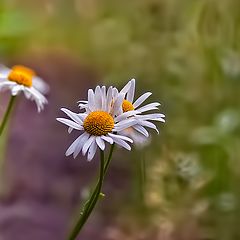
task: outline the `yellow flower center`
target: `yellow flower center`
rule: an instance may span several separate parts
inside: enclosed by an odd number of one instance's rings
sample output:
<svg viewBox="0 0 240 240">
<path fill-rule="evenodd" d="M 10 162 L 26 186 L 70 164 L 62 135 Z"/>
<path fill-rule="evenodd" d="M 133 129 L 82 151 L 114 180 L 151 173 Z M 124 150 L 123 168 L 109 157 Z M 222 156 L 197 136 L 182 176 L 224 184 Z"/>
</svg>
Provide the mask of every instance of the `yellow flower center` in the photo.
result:
<svg viewBox="0 0 240 240">
<path fill-rule="evenodd" d="M 114 120 L 112 116 L 108 113 L 103 111 L 94 111 L 89 114 L 84 121 L 83 126 L 85 131 L 89 133 L 91 135 L 98 136 L 105 135 L 108 133 L 112 132 L 112 130 L 114 127 Z"/>
<path fill-rule="evenodd" d="M 31 87 L 32 85 L 32 77 L 36 75 L 34 71 L 32 69 L 19 65 L 13 66 L 8 76 L 8 80 L 11 81 L 15 82 L 21 85 L 23 85 L 27 87 Z"/>
<path fill-rule="evenodd" d="M 123 112 L 126 112 L 134 110 L 134 107 L 132 103 L 127 100 L 123 100 L 122 107 Z"/>
</svg>

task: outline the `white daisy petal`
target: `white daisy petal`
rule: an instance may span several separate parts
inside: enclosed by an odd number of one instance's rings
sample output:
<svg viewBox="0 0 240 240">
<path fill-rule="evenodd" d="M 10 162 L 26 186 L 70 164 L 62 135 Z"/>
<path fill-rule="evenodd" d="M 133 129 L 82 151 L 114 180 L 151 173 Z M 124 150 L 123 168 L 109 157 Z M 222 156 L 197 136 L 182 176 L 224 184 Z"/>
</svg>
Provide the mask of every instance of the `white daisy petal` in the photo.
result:
<svg viewBox="0 0 240 240">
<path fill-rule="evenodd" d="M 165 115 L 164 114 L 160 114 L 156 113 L 157 114 L 149 114 L 137 116 L 136 117 L 142 120 L 149 120 L 156 121 L 165 122 L 165 118 L 164 120 Z"/>
<path fill-rule="evenodd" d="M 141 147 L 147 144 L 148 142 L 149 144 L 149 139 L 147 137 L 136 131 L 133 131 L 131 135 L 131 137 L 134 141 L 134 142 L 138 148 L 139 146 Z"/>
<path fill-rule="evenodd" d="M 139 123 L 140 125 L 145 126 L 151 128 L 155 130 L 159 133 L 159 132 L 157 128 L 153 123 L 146 121 L 141 121 L 140 119 Z"/>
<path fill-rule="evenodd" d="M 97 136 L 96 138 L 96 142 L 100 149 L 103 150 L 105 149 L 105 144 L 103 140 L 102 140 L 100 136 Z"/>
<path fill-rule="evenodd" d="M 120 92 L 120 93 L 125 95 L 129 90 L 131 86 L 132 82 L 131 84 L 131 79 L 123 88 Z"/>
<path fill-rule="evenodd" d="M 79 113 L 77 114 L 82 121 L 83 122 L 88 115 L 89 114 L 83 113 Z"/>
<path fill-rule="evenodd" d="M 152 113 L 154 114 L 149 114 L 141 115 L 142 118 L 147 118 L 153 120 L 161 118 L 164 118 L 166 116 L 164 114 L 160 113 Z"/>
<path fill-rule="evenodd" d="M 84 132 L 81 136 L 82 136 L 79 140 L 75 148 L 73 155 L 74 159 L 75 159 L 82 149 L 83 146 L 90 136 L 88 133 Z"/>
<path fill-rule="evenodd" d="M 95 90 L 95 103 L 97 110 L 103 109 L 102 108 L 102 92 L 100 86 L 97 86 Z"/>
<path fill-rule="evenodd" d="M 31 99 L 32 95 L 32 93 L 28 91 L 23 91 L 24 94 L 27 99 Z"/>
<path fill-rule="evenodd" d="M 19 92 L 24 90 L 24 87 L 21 85 L 14 85 L 16 86 L 12 87 L 11 92 L 13 96 L 15 96 L 19 94 Z"/>
<path fill-rule="evenodd" d="M 87 133 L 84 133 L 78 137 L 70 146 L 67 150 L 65 154 L 67 156 L 68 156 L 75 152 L 76 148 L 80 141 L 81 143 L 82 141 L 82 139 L 85 138 L 86 134 Z M 86 142 L 86 139 L 85 140 Z"/>
<path fill-rule="evenodd" d="M 117 122 L 124 120 L 130 117 L 135 115 L 136 114 L 141 113 L 139 112 L 134 110 L 132 111 L 125 112 L 116 117 L 115 120 Z"/>
<path fill-rule="evenodd" d="M 83 130 L 83 127 L 75 122 L 71 120 L 63 118 L 57 118 L 56 120 L 74 129 L 79 130 Z"/>
<path fill-rule="evenodd" d="M 137 109 L 138 111 L 142 112 L 151 111 L 149 110 L 154 110 L 159 109 L 156 107 L 160 106 L 160 103 L 154 102 L 156 103 L 151 103 L 146 105 L 142 107 Z"/>
<path fill-rule="evenodd" d="M 108 111 L 106 110 L 107 106 L 106 91 L 106 87 L 104 86 L 101 87 L 102 95 L 102 110 L 104 111 Z"/>
<path fill-rule="evenodd" d="M 92 111 L 96 110 L 95 106 L 94 93 L 92 89 L 89 89 L 88 92 L 88 108 Z"/>
<path fill-rule="evenodd" d="M 137 120 L 135 119 L 127 119 L 125 120 L 124 120 L 116 124 L 115 125 L 114 130 L 117 131 L 121 131 L 136 124 L 137 122 Z"/>
<path fill-rule="evenodd" d="M 50 88 L 49 85 L 44 82 L 43 79 L 40 78 L 40 77 L 34 76 L 36 77 L 33 77 L 32 83 L 34 87 L 35 88 L 43 94 L 45 94 L 49 93 Z"/>
<path fill-rule="evenodd" d="M 131 82 L 131 86 L 128 92 L 127 93 L 127 100 L 132 103 L 134 98 L 135 90 L 135 79 L 132 79 Z"/>
<path fill-rule="evenodd" d="M 81 103 L 78 105 L 80 109 L 85 109 L 89 106 L 86 104 L 81 104 Z"/>
<path fill-rule="evenodd" d="M 119 138 L 114 138 L 114 142 L 128 150 L 132 150 L 131 149 L 130 145 L 123 140 Z"/>
<path fill-rule="evenodd" d="M 124 95 L 123 94 L 119 94 L 115 102 L 114 101 L 113 112 L 113 116 L 117 115 L 122 112 L 122 103 L 124 99 Z"/>
<path fill-rule="evenodd" d="M 47 100 L 42 94 L 32 87 L 31 88 L 25 87 L 24 90 L 24 92 L 28 92 L 30 97 L 29 98 L 29 99 L 34 100 L 37 106 L 38 110 L 39 113 L 42 109 L 43 110 L 45 104 L 49 103 L 48 102 Z"/>
<path fill-rule="evenodd" d="M 146 137 L 149 137 L 149 133 L 148 132 L 143 126 L 139 125 L 134 125 L 133 128 L 142 134 Z"/>
<path fill-rule="evenodd" d="M 85 155 L 93 141 L 95 141 L 96 137 L 92 135 L 93 136 L 89 136 L 91 137 L 84 143 L 82 150 L 83 155 Z"/>
<path fill-rule="evenodd" d="M 125 141 L 127 141 L 131 143 L 133 143 L 133 140 L 128 137 L 121 135 L 109 133 L 108 135 L 112 138 L 114 139 L 118 138 L 116 139 L 121 139 Z"/>
<path fill-rule="evenodd" d="M 0 83 L 0 90 L 4 90 L 2 91 L 9 89 L 10 89 L 15 86 L 18 85 L 14 82 L 8 81 L 9 80 L 5 81 L 7 80 L 2 80 Z"/>
<path fill-rule="evenodd" d="M 26 91 L 26 96 L 30 97 L 29 98 L 29 99 L 37 101 L 43 99 L 45 99 L 45 97 L 39 92 L 32 87 L 28 88 L 30 87 L 24 87 L 25 93 Z"/>
<path fill-rule="evenodd" d="M 80 119 L 79 115 L 65 108 L 61 108 L 61 112 L 62 111 L 74 121 L 79 124 L 82 124 L 82 120 Z"/>
<path fill-rule="evenodd" d="M 113 139 L 111 137 L 105 136 L 104 135 L 100 137 L 105 141 L 111 143 L 109 144 L 113 144 Z"/>
<path fill-rule="evenodd" d="M 133 105 L 135 109 L 143 103 L 148 97 L 152 95 L 152 93 L 150 92 L 146 92 L 148 93 L 145 93 L 138 98 L 133 104 Z"/>
<path fill-rule="evenodd" d="M 113 99 L 112 94 L 112 86 L 110 86 L 107 91 L 107 95 L 106 106 L 106 112 L 108 112 L 109 113 L 111 108 L 112 100 Z"/>
<path fill-rule="evenodd" d="M 88 152 L 88 156 L 87 157 L 88 161 L 91 161 L 95 155 L 96 154 L 97 146 L 96 142 L 93 142 L 90 147 Z"/>
<path fill-rule="evenodd" d="M 0 65 L 0 78 L 3 79 L 1 78 L 6 79 L 11 71 L 11 69 L 10 69 L 5 66 L 1 64 Z"/>
<path fill-rule="evenodd" d="M 117 98 L 119 94 L 118 89 L 114 87 L 112 90 L 112 96 L 115 100 Z M 120 93 L 120 95 L 125 95 L 121 93 Z"/>
</svg>

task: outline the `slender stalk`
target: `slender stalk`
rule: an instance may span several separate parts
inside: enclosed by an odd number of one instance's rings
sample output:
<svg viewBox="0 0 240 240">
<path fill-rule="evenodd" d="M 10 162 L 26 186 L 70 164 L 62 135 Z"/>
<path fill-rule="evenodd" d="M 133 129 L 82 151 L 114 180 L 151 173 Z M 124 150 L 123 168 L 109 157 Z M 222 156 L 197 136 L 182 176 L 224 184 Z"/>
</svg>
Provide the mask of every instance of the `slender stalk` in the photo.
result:
<svg viewBox="0 0 240 240">
<path fill-rule="evenodd" d="M 0 128 L 0 136 L 1 136 L 8 120 L 11 112 L 13 108 L 14 103 L 16 98 L 16 96 L 11 96 L 11 98 L 8 104 L 8 106 L 2 121 Z"/>
<path fill-rule="evenodd" d="M 112 144 L 110 150 L 108 158 L 106 162 L 105 161 L 104 170 L 104 178 L 105 176 L 107 171 L 112 158 L 113 151 L 114 149 L 115 144 L 116 143 Z M 86 200 L 88 201 L 84 204 L 84 209 L 82 209 L 87 211 L 89 211 L 85 209 L 88 209 L 90 204 L 90 200 Z M 92 192 L 92 196 L 95 195 L 96 195 L 97 189 L 97 187 L 100 183 L 98 179 L 97 186 L 95 188 L 93 194 Z"/>
<path fill-rule="evenodd" d="M 109 155 L 106 162 L 105 161 L 104 170 L 104 178 L 105 176 L 107 171 L 112 158 L 113 151 L 114 149 L 115 144 L 116 143 L 112 144 L 110 150 Z M 89 211 L 90 203 L 88 200 L 86 205 L 85 203 L 85 207 L 86 211 Z M 96 195 L 97 187 L 100 183 L 99 179 L 97 185 L 95 188 L 95 190 L 92 195 Z"/>
<path fill-rule="evenodd" d="M 106 162 L 105 161 L 104 170 L 104 178 L 105 176 L 107 171 L 112 158 L 112 156 L 115 144 L 112 144 L 110 150 L 108 158 Z M 89 212 L 89 209 L 91 204 L 89 201 L 86 207 L 87 210 L 85 211 Z M 95 191 L 93 194 L 94 195 L 96 195 L 96 191 L 97 187 L 96 186 Z M 97 184 L 98 186 L 100 183 L 100 178 Z M 96 196 L 98 200 L 99 197 L 100 196 Z M 98 193 L 101 194 L 101 193 L 102 192 Z"/>
<path fill-rule="evenodd" d="M 104 173 L 104 155 L 102 155 L 103 154 L 105 153 L 102 151 L 101 152 L 101 169 L 103 174 L 101 179 L 101 175 L 100 177 L 97 185 L 98 187 L 97 186 L 98 191 L 96 192 L 95 197 L 94 197 L 92 202 L 90 202 L 90 203 L 87 210 L 86 211 L 86 215 L 83 221 L 83 226 L 87 220 L 88 219 L 96 204 L 99 199 L 101 193 L 102 183 L 103 185 Z M 102 160 L 103 158 L 103 162 Z"/>
<path fill-rule="evenodd" d="M 98 184 L 97 184 L 95 189 L 90 198 L 86 207 L 83 211 L 83 212 L 81 216 L 69 237 L 68 240 L 75 240 L 85 223 L 89 217 L 95 206 L 98 200 L 100 195 L 104 177 L 104 168 L 105 164 L 104 159 L 104 151 L 100 150 L 100 172 Z"/>
<path fill-rule="evenodd" d="M 83 211 L 79 220 L 70 236 L 69 240 L 73 240 L 77 237 L 78 233 L 79 233 L 89 217 L 97 202 L 101 193 L 101 189 L 103 181 L 103 179 L 106 174 L 108 168 L 111 161 L 114 148 L 114 144 L 112 144 L 110 150 L 109 155 L 106 162 L 104 160 L 104 154 L 101 150 L 101 159 L 100 174 L 102 169 L 102 167 L 104 163 L 103 174 L 102 178 L 100 177 L 96 186 L 90 198 L 85 205 Z"/>
<path fill-rule="evenodd" d="M 115 144 L 116 143 L 112 144 L 110 150 L 109 155 L 104 167 L 104 176 L 105 176 L 107 171 L 112 158 L 113 151 L 114 149 Z"/>
</svg>

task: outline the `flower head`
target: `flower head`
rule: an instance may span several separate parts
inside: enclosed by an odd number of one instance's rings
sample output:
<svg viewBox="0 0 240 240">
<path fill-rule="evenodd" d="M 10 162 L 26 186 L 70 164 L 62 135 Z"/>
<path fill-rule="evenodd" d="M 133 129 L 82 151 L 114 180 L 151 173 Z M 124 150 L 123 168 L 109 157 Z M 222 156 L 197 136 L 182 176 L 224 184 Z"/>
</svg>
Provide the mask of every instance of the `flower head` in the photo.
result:
<svg viewBox="0 0 240 240">
<path fill-rule="evenodd" d="M 143 94 L 138 98 L 134 102 L 135 88 L 135 79 L 132 79 L 126 84 L 120 92 L 115 88 L 113 89 L 112 98 L 112 103 L 116 102 L 119 96 L 119 95 L 124 96 L 121 106 L 117 110 L 113 103 L 111 107 L 115 107 L 115 111 L 114 114 L 122 115 L 128 115 L 128 119 L 134 120 L 134 124 L 127 128 L 126 128 L 118 133 L 129 137 L 138 145 L 145 145 L 148 141 L 149 134 L 146 128 L 150 128 L 155 129 L 159 134 L 159 132 L 155 124 L 151 123 L 154 121 L 165 122 L 165 115 L 161 113 L 145 113 L 154 110 L 158 110 L 158 106 L 161 104 L 157 102 L 150 103 L 146 105 L 141 106 L 146 99 L 151 96 L 152 92 L 147 92 Z M 89 101 L 80 101 L 79 108 L 88 110 L 89 106 Z"/>
<path fill-rule="evenodd" d="M 9 90 L 10 90 L 12 95 L 15 96 L 19 94 L 21 92 L 23 92 L 26 98 L 35 101 L 39 112 L 43 109 L 45 104 L 47 104 L 47 100 L 44 96 L 43 94 L 46 94 L 49 90 L 49 88 L 47 84 L 40 78 L 39 78 L 33 70 L 24 66 L 18 65 L 14 66 L 10 69 L 2 65 L 0 67 L 0 91 Z"/>
<path fill-rule="evenodd" d="M 132 118 L 136 120 L 136 124 L 122 131 L 121 134 L 131 137 L 134 141 L 135 142 L 139 144 L 144 144 L 144 143 L 146 139 L 149 135 L 148 130 L 147 132 L 146 127 L 154 129 L 158 132 L 158 130 L 156 126 L 150 121 L 156 121 L 165 122 L 165 118 L 164 120 L 165 115 L 161 113 L 156 113 L 144 114 L 147 112 L 154 110 L 158 110 L 158 106 L 160 106 L 160 103 L 156 102 L 150 103 L 146 105 L 142 106 L 141 106 L 145 100 L 149 97 L 150 97 L 152 93 L 151 92 L 147 92 L 143 94 L 138 98 L 134 101 L 135 89 L 135 79 L 133 79 L 128 82 L 120 92 L 120 94 L 124 94 L 124 99 L 122 103 L 122 111 L 126 113 L 126 112 L 131 111 L 135 111 L 136 113 Z"/>
<path fill-rule="evenodd" d="M 71 119 L 57 118 L 58 121 L 68 126 L 70 130 L 75 129 L 84 132 L 71 144 L 66 153 L 67 156 L 73 154 L 75 159 L 81 150 L 84 156 L 87 152 L 87 157 L 89 161 L 92 160 L 98 147 L 103 151 L 105 148 L 105 141 L 111 144 L 115 143 L 122 147 L 126 148 L 127 150 L 131 150 L 130 145 L 126 142 L 134 142 L 129 138 L 118 133 L 135 124 L 135 120 L 128 117 L 134 115 L 136 111 L 130 111 L 126 113 L 118 113 L 121 108 L 124 96 L 123 94 L 115 94 L 119 92 L 114 87 L 109 87 L 107 91 L 105 86 L 97 86 L 93 92 L 92 88 L 88 90 L 88 101 L 81 101 L 84 106 L 84 113 L 75 113 L 65 108 L 60 109 Z M 116 96 L 115 101 L 113 101 L 113 96 Z"/>
</svg>

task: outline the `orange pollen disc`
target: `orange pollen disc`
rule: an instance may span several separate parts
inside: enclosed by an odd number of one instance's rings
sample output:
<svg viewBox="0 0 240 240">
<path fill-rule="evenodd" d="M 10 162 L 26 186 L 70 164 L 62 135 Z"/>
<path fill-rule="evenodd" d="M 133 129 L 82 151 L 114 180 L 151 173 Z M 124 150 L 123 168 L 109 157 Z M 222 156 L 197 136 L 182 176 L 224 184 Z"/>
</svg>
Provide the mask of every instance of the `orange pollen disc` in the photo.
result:
<svg viewBox="0 0 240 240">
<path fill-rule="evenodd" d="M 19 71 L 23 72 L 32 76 L 36 76 L 36 72 L 33 70 L 27 67 L 20 65 L 16 65 L 12 67 L 12 70 Z"/>
<path fill-rule="evenodd" d="M 112 132 L 112 130 L 114 127 L 114 120 L 112 116 L 108 113 L 103 111 L 94 111 L 89 114 L 84 121 L 83 126 L 85 131 L 89 133 L 90 135 L 99 136 L 105 135 L 108 133 Z"/>
<path fill-rule="evenodd" d="M 36 76 L 35 72 L 29 68 L 23 66 L 17 65 L 13 67 L 12 68 L 8 76 L 8 80 L 11 81 L 15 82 L 21 85 L 23 85 L 27 87 L 31 87 L 32 85 L 32 80 L 33 76 Z"/>
<path fill-rule="evenodd" d="M 127 100 L 123 100 L 122 107 L 123 112 L 126 112 L 134 110 L 134 107 L 132 103 Z"/>
</svg>

